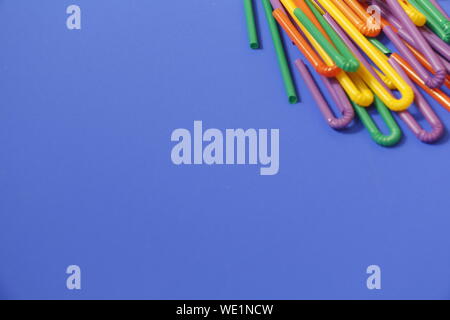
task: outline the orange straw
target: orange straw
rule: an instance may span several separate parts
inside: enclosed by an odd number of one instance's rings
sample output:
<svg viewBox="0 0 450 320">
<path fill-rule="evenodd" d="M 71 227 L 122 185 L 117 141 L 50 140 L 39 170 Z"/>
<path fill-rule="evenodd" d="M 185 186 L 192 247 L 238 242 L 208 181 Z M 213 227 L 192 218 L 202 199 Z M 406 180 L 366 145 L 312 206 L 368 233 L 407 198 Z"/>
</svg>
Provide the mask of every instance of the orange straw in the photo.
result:
<svg viewBox="0 0 450 320">
<path fill-rule="evenodd" d="M 369 24 L 368 22 L 371 18 L 371 17 L 358 1 L 352 0 L 331 0 L 335 5 L 354 25 L 360 32 L 366 36 L 371 37 L 375 37 L 379 35 L 381 31 L 381 27 L 374 24 Z M 356 12 L 355 14 L 354 9 Z"/>
<path fill-rule="evenodd" d="M 400 56 L 396 53 L 394 53 L 390 56 L 395 59 L 412 80 L 431 96 L 434 99 L 444 107 L 448 111 L 450 111 L 450 98 L 441 90 L 436 88 L 432 89 L 428 87 L 425 83 L 416 73 L 407 62 Z"/>
<path fill-rule="evenodd" d="M 304 39 L 302 35 L 298 32 L 297 28 L 293 25 L 291 21 L 280 8 L 273 11 L 273 15 L 279 24 L 287 34 L 291 40 L 303 54 L 305 57 L 311 64 L 318 73 L 327 77 L 334 77 L 342 70 L 335 65 L 329 66 L 324 62 L 321 59 L 315 51 L 310 45 L 308 41 Z"/>
</svg>

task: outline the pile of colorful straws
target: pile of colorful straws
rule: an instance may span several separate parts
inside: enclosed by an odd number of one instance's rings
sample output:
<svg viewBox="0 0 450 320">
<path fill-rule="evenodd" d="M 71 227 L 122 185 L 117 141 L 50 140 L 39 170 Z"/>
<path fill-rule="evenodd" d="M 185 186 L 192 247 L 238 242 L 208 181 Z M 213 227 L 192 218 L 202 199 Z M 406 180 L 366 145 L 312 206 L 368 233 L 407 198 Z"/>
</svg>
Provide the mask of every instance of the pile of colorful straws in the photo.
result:
<svg viewBox="0 0 450 320">
<path fill-rule="evenodd" d="M 400 141 L 402 133 L 391 112 L 397 112 L 399 117 L 421 141 L 429 143 L 437 141 L 444 134 L 444 126 L 439 118 L 424 98 L 418 88 L 422 89 L 446 109 L 450 112 L 450 98 L 440 87 L 444 86 L 450 89 L 450 18 L 435 0 L 262 0 L 290 103 L 296 103 L 298 98 L 280 35 L 278 25 L 283 29 L 311 66 L 319 75 L 341 115 L 336 117 L 321 93 L 304 62 L 300 59 L 295 60 L 295 64 L 327 122 L 333 129 L 341 129 L 347 127 L 357 115 L 368 131 L 375 142 L 384 146 L 393 146 Z M 244 0 L 251 49 L 259 49 L 259 42 L 255 22 L 252 0 Z M 389 135 L 383 134 L 366 110 L 373 104 L 389 129 Z M 426 131 L 407 109 L 414 104 L 432 128 Z M 391 42 L 398 52 L 391 52 L 377 37 L 383 35 Z M 398 91 L 397 97 L 390 91 Z"/>
</svg>

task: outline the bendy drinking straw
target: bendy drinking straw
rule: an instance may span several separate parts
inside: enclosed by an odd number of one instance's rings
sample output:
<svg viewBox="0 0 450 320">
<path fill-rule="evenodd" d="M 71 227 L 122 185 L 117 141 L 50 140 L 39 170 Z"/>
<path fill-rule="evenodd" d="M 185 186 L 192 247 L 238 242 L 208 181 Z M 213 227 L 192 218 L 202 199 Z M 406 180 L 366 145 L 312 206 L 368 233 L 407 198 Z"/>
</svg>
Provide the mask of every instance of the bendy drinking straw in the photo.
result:
<svg viewBox="0 0 450 320">
<path fill-rule="evenodd" d="M 260 47 L 259 42 L 256 25 L 255 16 L 253 5 L 253 0 L 244 0 L 245 15 L 246 15 L 247 28 L 249 40 L 250 47 L 253 49 L 257 49 Z"/>
<path fill-rule="evenodd" d="M 450 112 L 450 98 L 444 92 L 437 88 L 433 89 L 429 88 L 423 81 L 414 71 L 408 63 L 400 56 L 396 53 L 391 54 L 391 58 L 395 59 L 411 79 L 448 111 Z"/>
<path fill-rule="evenodd" d="M 387 55 L 392 53 L 392 51 L 388 48 L 380 41 L 376 38 L 368 38 L 369 41 L 379 50 L 384 54 Z"/>
<path fill-rule="evenodd" d="M 419 52 L 414 48 L 406 43 L 406 44 L 411 51 L 415 56 L 417 59 L 429 72 L 434 73 L 434 71 L 431 65 L 427 59 Z M 450 77 L 448 74 L 447 76 L 444 83 L 445 86 L 450 89 Z"/>
<path fill-rule="evenodd" d="M 375 123 L 366 109 L 358 105 L 351 101 L 352 104 L 359 118 L 368 131 L 372 139 L 378 144 L 386 147 L 390 147 L 395 145 L 401 140 L 402 132 L 389 110 L 377 96 L 375 96 L 374 104 L 377 111 L 385 123 L 389 130 L 389 134 L 387 135 L 383 134 L 379 129 Z"/>
<path fill-rule="evenodd" d="M 378 97 L 375 96 L 374 105 L 377 111 L 388 128 L 389 130 L 389 134 L 384 134 L 380 131 L 375 122 L 374 122 L 366 108 L 361 107 L 353 102 L 351 102 L 354 108 L 356 113 L 363 124 L 365 126 L 371 137 L 377 144 L 387 147 L 391 147 L 397 144 L 400 140 L 402 136 L 402 132 L 389 110 Z"/>
<path fill-rule="evenodd" d="M 383 30 L 385 34 L 398 50 L 409 63 L 415 69 L 417 73 L 426 83 L 430 83 L 431 79 L 437 73 L 435 70 L 430 76 L 425 67 L 419 62 L 414 54 L 404 42 L 400 38 L 393 30 L 390 26 L 384 26 Z M 445 81 L 446 77 L 444 77 L 442 81 L 443 82 Z M 443 70 L 446 72 L 445 67 Z"/>
<path fill-rule="evenodd" d="M 425 119 L 429 124 L 431 128 L 431 132 L 423 129 L 410 112 L 406 111 L 398 112 L 398 114 L 420 141 L 428 143 L 434 142 L 441 138 L 444 132 L 444 126 L 439 118 L 435 113 L 428 103 L 424 98 L 420 92 L 410 80 L 404 74 L 405 79 L 410 85 L 413 89 L 415 93 L 415 102 L 416 106 Z M 394 68 L 401 74 L 403 75 L 403 71 L 400 66 L 395 59 L 391 58 L 390 57 L 389 61 Z"/>
<path fill-rule="evenodd" d="M 294 83 L 290 69 L 288 63 L 284 49 L 277 23 L 272 14 L 272 8 L 270 0 L 262 0 L 265 12 L 266 17 L 272 37 L 273 42 L 277 56 L 285 87 L 288 97 L 289 103 L 293 104 L 298 102 L 298 96 L 295 88 Z"/>
<path fill-rule="evenodd" d="M 341 129 L 346 127 L 354 118 L 354 111 L 348 100 L 349 99 L 343 100 L 339 97 L 343 95 L 345 98 L 345 93 L 340 85 L 333 87 L 332 84 L 337 79 L 331 79 L 321 76 L 323 82 L 327 88 L 333 100 L 336 104 L 342 114 L 342 117 L 336 117 L 321 93 L 318 87 L 306 66 L 305 65 L 302 60 L 298 59 L 294 62 L 304 81 L 312 95 L 320 111 L 331 128 L 336 129 Z"/>
</svg>

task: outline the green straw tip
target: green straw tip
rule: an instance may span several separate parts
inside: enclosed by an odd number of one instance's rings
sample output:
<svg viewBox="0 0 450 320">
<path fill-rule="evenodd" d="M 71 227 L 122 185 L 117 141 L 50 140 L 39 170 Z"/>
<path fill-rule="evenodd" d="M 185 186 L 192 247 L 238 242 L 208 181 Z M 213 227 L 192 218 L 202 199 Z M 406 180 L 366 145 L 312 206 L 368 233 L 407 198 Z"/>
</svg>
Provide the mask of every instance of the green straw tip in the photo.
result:
<svg viewBox="0 0 450 320">
<path fill-rule="evenodd" d="M 259 43 L 255 42 L 251 42 L 250 44 L 250 48 L 253 49 L 258 49 L 260 48 Z"/>
<path fill-rule="evenodd" d="M 289 103 L 292 104 L 296 104 L 299 100 L 297 96 L 292 95 L 290 96 L 289 97 Z"/>
</svg>

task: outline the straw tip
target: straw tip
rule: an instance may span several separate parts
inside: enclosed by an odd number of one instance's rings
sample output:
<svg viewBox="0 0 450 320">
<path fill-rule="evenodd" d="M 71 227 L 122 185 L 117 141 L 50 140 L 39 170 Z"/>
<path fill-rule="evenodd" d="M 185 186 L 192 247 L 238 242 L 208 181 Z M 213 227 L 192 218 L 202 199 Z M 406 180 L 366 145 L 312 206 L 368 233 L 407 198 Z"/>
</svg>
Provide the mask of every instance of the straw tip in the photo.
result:
<svg viewBox="0 0 450 320">
<path fill-rule="evenodd" d="M 250 48 L 253 49 L 259 49 L 260 47 L 259 43 L 255 42 L 251 42 L 250 44 Z"/>
<path fill-rule="evenodd" d="M 293 95 L 289 96 L 289 103 L 292 104 L 296 104 L 299 100 L 300 99 L 296 96 Z"/>
</svg>

